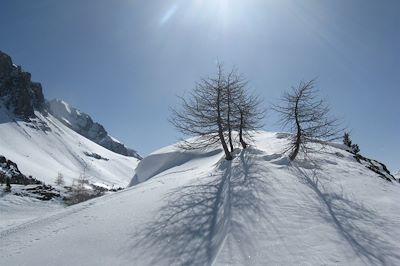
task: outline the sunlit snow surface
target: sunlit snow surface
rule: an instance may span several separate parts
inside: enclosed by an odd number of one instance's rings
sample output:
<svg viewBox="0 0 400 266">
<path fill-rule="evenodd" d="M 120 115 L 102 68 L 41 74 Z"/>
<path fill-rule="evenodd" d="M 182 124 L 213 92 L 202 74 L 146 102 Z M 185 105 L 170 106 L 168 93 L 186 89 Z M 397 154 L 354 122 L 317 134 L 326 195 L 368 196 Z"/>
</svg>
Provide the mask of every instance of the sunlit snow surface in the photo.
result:
<svg viewBox="0 0 400 266">
<path fill-rule="evenodd" d="M 291 165 L 286 157 L 281 155 L 286 139 L 274 133 L 260 133 L 255 136 L 255 144 L 247 150 L 237 152 L 232 162 L 224 161 L 222 151 L 193 152 L 185 153 L 171 146 L 157 151 L 141 161 L 135 175 L 134 186 L 126 190 L 82 203 L 34 221 L 0 231 L 0 262 L 5 265 L 268 265 L 400 265 L 400 215 L 398 204 L 400 197 L 400 184 L 387 182 L 354 160 L 351 155 L 338 147 L 331 147 L 311 155 L 313 162 L 300 159 Z"/>
<path fill-rule="evenodd" d="M 74 179 L 78 178 L 80 174 L 84 173 L 91 183 L 102 185 L 120 187 L 124 187 L 128 185 L 138 162 L 136 158 L 124 156 L 120 155 L 108 150 L 80 135 L 66 126 L 50 114 L 46 116 L 39 112 L 35 112 L 38 117 L 29 122 L 24 121 L 16 118 L 0 106 L 0 154 L 16 163 L 23 174 L 30 175 L 39 180 L 49 184 L 53 184 L 58 173 L 61 173 L 64 177 L 66 184 L 70 185 Z M 103 159 L 96 159 L 85 154 L 99 154 Z"/>
</svg>

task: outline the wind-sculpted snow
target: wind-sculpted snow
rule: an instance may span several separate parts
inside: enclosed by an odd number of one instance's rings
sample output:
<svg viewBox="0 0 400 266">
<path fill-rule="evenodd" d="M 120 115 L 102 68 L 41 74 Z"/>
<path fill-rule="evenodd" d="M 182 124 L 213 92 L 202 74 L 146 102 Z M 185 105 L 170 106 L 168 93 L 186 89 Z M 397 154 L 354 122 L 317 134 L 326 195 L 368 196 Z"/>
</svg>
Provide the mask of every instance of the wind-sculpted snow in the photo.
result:
<svg viewBox="0 0 400 266">
<path fill-rule="evenodd" d="M 212 152 L 191 151 L 187 151 L 176 150 L 168 152 L 157 154 L 158 153 L 152 154 L 141 160 L 136 169 L 135 170 L 135 175 L 131 181 L 129 187 L 145 181 L 151 178 L 160 173 L 195 159 L 206 158 L 217 154 L 221 152 L 220 150 L 210 151 Z"/>
<path fill-rule="evenodd" d="M 96 199 L 55 215 L 0 233 L 0 261 L 6 265 L 19 265 L 27 262 L 31 265 L 244 265 L 400 265 L 400 215 L 398 208 L 400 184 L 387 181 L 355 160 L 354 156 L 343 149 L 329 146 L 308 158 L 301 158 L 292 164 L 282 152 L 286 138 L 277 138 L 275 133 L 256 133 L 254 145 L 248 149 L 236 152 L 234 160 L 229 162 L 224 160 L 224 155 L 219 151 L 197 154 L 180 152 L 169 147 L 150 155 L 136 172 L 142 182 L 122 192 Z"/>
</svg>

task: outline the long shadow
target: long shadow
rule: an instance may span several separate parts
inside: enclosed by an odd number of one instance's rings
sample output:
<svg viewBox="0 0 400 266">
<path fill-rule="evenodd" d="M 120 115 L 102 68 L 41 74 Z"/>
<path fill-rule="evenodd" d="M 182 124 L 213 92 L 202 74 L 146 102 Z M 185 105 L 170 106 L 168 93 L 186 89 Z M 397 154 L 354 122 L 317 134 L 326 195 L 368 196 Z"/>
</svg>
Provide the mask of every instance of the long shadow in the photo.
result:
<svg viewBox="0 0 400 266">
<path fill-rule="evenodd" d="M 376 265 L 390 265 L 395 260 L 400 260 L 399 250 L 397 250 L 389 243 L 383 240 L 379 233 L 368 230 L 360 224 L 369 225 L 368 228 L 377 228 L 385 230 L 389 232 L 391 225 L 389 224 L 375 212 L 367 208 L 360 203 L 354 201 L 347 196 L 342 191 L 339 193 L 329 191 L 320 180 L 317 170 L 308 170 L 295 166 L 294 171 L 304 184 L 314 191 L 320 203 L 318 210 L 322 217 L 334 227 L 342 238 L 346 241 L 355 253 L 365 264 Z"/>
<path fill-rule="evenodd" d="M 224 161 L 216 168 L 213 175 L 204 178 L 195 184 L 178 188 L 167 195 L 166 204 L 160 210 L 156 221 L 148 225 L 144 229 L 133 236 L 131 248 L 143 250 L 143 254 L 137 254 L 138 257 L 142 256 L 151 257 L 150 264 L 157 265 L 164 263 L 171 265 L 211 265 L 229 232 L 232 232 L 233 239 L 240 234 L 240 241 L 246 238 L 244 224 L 259 223 L 259 219 L 264 215 L 263 208 L 264 203 L 261 198 L 260 193 L 267 193 L 268 186 L 266 176 L 260 176 L 260 167 L 253 158 L 256 150 L 250 150 L 241 151 L 240 157 L 235 158 L 233 162 Z M 233 219 L 233 211 L 235 217 L 242 217 L 238 219 Z M 252 236 L 247 236 L 250 241 Z"/>
</svg>

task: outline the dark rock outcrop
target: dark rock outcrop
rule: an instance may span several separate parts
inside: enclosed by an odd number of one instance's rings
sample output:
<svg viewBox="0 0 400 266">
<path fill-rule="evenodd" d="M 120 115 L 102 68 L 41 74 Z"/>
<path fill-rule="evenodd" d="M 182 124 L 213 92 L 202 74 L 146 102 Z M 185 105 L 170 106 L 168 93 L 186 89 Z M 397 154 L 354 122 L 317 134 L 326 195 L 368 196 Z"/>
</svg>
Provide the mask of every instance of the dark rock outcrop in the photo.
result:
<svg viewBox="0 0 400 266">
<path fill-rule="evenodd" d="M 34 184 L 40 184 L 42 183 L 38 180 L 30 176 L 26 176 L 20 172 L 16 163 L 10 160 L 9 160 L 5 157 L 0 155 L 0 183 L 6 183 L 6 179 L 9 179 L 11 184 L 19 184 L 23 185 Z"/>
<path fill-rule="evenodd" d="M 377 174 L 382 178 L 390 182 L 395 181 L 399 181 L 400 183 L 400 180 L 397 180 L 394 175 L 392 175 L 388 169 L 385 164 L 382 163 L 372 159 L 367 158 L 359 154 L 355 154 L 354 157 L 358 162 Z"/>
<path fill-rule="evenodd" d="M 45 103 L 44 95 L 43 94 L 41 84 L 36 82 L 32 82 L 30 73 L 22 71 L 21 67 L 13 64 L 11 58 L 6 54 L 0 51 L 0 96 L 5 106 L 13 112 L 18 117 L 27 119 L 35 116 L 34 110 L 43 110 Z"/>
</svg>

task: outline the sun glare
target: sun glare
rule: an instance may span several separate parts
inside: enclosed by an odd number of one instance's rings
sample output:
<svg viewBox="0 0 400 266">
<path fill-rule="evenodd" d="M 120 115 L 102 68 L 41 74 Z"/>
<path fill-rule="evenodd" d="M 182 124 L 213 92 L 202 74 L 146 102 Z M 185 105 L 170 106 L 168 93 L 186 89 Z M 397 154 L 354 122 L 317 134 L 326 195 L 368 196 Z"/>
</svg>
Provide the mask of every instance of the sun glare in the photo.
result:
<svg viewBox="0 0 400 266">
<path fill-rule="evenodd" d="M 172 5 L 165 8 L 160 18 L 159 22 L 162 27 L 171 21 L 176 21 L 182 23 L 187 23 L 199 21 L 204 21 L 212 23 L 216 23 L 225 27 L 227 27 L 233 19 L 237 19 L 240 14 L 240 8 L 245 8 L 245 1 L 213 0 L 202 0 L 184 1 L 177 1 Z"/>
</svg>

